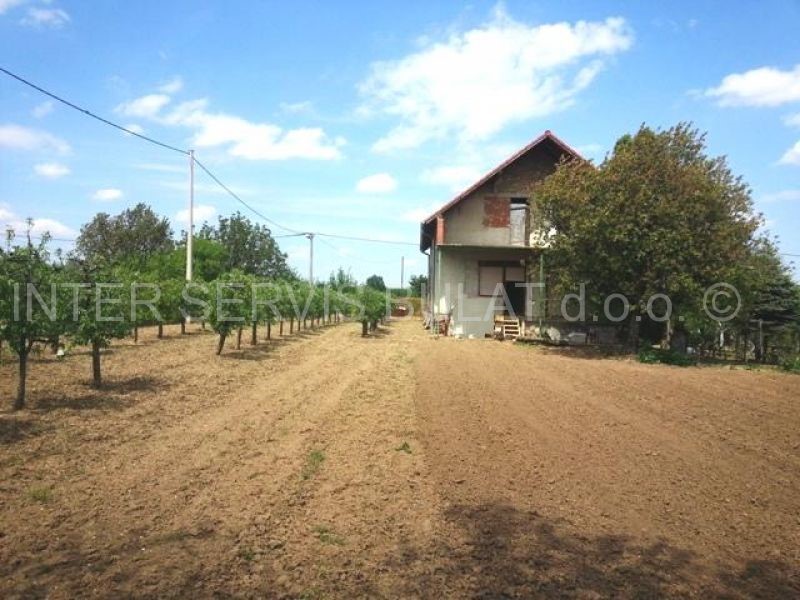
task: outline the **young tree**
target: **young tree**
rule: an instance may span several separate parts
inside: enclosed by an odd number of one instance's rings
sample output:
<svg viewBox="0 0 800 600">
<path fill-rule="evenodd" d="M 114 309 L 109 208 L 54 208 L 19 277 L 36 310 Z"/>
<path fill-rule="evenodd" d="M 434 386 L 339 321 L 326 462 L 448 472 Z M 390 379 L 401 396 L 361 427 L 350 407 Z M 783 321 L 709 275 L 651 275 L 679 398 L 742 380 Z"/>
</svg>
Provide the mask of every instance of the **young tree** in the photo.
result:
<svg viewBox="0 0 800 600">
<path fill-rule="evenodd" d="M 241 271 L 235 270 L 222 276 L 210 285 L 210 296 L 208 300 L 210 305 L 209 322 L 212 328 L 218 335 L 216 354 L 220 355 L 231 332 L 237 331 L 237 347 L 239 347 L 241 330 L 250 323 L 252 308 L 252 300 L 250 296 L 250 278 Z"/>
<path fill-rule="evenodd" d="M 409 280 L 410 294 L 413 297 L 421 297 L 422 295 L 423 287 L 426 287 L 428 284 L 428 277 L 424 275 L 412 275 Z"/>
<path fill-rule="evenodd" d="M 74 343 L 90 346 L 92 360 L 92 386 L 98 387 L 102 386 L 101 361 L 101 351 L 109 346 L 112 340 L 126 337 L 131 334 L 132 324 L 130 317 L 130 284 L 122 273 L 109 268 L 102 268 L 81 262 L 72 272 L 73 276 L 70 280 L 73 284 L 75 317 L 69 323 L 68 333 Z"/>
<path fill-rule="evenodd" d="M 534 189 L 534 217 L 540 227 L 555 227 L 555 234 L 547 258 L 548 265 L 557 272 L 563 285 L 585 283 L 589 292 L 606 297 L 614 293 L 622 293 L 630 303 L 629 340 L 634 347 L 638 342 L 639 322 L 650 297 L 657 293 L 669 295 L 674 307 L 692 303 L 712 283 L 723 281 L 732 275 L 732 267 L 747 256 L 749 243 L 761 220 L 753 214 L 749 188 L 731 173 L 724 158 L 710 158 L 705 154 L 705 137 L 685 123 L 663 131 L 655 131 L 643 125 L 634 136 L 625 136 L 618 141 L 612 154 L 596 168 L 587 162 L 574 160 L 560 164 L 554 173 Z"/>
<path fill-rule="evenodd" d="M 32 244 L 29 235 L 26 246 L 16 247 L 0 255 L 0 340 L 6 341 L 16 354 L 18 361 L 18 388 L 12 409 L 19 410 L 25 407 L 28 360 L 30 352 L 36 342 L 50 343 L 62 333 L 63 322 L 58 311 L 61 304 L 53 268 L 48 262 L 48 254 L 46 249 L 47 235 L 37 247 Z"/>
</svg>

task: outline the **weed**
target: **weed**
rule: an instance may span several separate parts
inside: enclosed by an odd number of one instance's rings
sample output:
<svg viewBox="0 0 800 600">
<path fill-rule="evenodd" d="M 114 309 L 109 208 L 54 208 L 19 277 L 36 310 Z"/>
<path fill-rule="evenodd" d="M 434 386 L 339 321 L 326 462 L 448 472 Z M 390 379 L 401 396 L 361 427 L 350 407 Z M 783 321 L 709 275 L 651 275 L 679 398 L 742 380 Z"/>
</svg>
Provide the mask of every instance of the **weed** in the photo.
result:
<svg viewBox="0 0 800 600">
<path fill-rule="evenodd" d="M 251 562 L 254 558 L 254 554 L 251 548 L 240 548 L 238 553 L 241 558 L 247 562 Z"/>
<path fill-rule="evenodd" d="M 307 458 L 307 460 L 302 472 L 302 479 L 307 480 L 314 476 L 321 466 L 325 459 L 325 455 L 322 451 L 317 449 L 310 452 Z"/>
<path fill-rule="evenodd" d="M 47 487 L 34 487 L 28 490 L 28 497 L 33 501 L 41 503 L 45 503 L 49 502 L 52 498 L 52 490 Z"/>
<path fill-rule="evenodd" d="M 336 533 L 331 529 L 325 526 L 316 526 L 314 529 L 320 542 L 327 544 L 343 546 L 345 542 L 344 538 Z"/>
<path fill-rule="evenodd" d="M 790 372 L 796 373 L 800 373 L 800 355 L 797 356 L 786 358 L 780 362 L 780 368 L 785 371 Z"/>
<path fill-rule="evenodd" d="M 395 448 L 395 451 L 402 452 L 409 454 L 413 453 L 412 452 L 411 448 L 408 442 L 404 441 L 399 447 Z"/>
</svg>

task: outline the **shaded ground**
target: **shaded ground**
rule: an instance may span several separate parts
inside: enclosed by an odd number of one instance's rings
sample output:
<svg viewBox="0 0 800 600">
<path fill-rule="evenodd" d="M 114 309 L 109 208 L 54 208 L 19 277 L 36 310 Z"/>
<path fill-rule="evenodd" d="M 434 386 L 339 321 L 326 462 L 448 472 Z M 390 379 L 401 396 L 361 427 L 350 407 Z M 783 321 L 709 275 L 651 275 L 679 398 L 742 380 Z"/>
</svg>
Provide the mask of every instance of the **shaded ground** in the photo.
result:
<svg viewBox="0 0 800 600">
<path fill-rule="evenodd" d="M 30 409 L 18 414 L 0 413 L 0 596 L 7 597 L 407 597 L 653 597 L 657 596 L 788 597 L 800 595 L 800 378 L 782 374 L 648 366 L 621 360 L 591 360 L 552 355 L 530 348 L 492 342 L 431 339 L 414 322 L 393 324 L 380 336 L 362 340 L 359 325 L 346 324 L 213 356 L 214 337 L 197 333 L 182 338 L 171 328 L 163 341 L 144 331 L 138 348 L 125 341 L 104 357 L 105 389 L 89 389 L 90 357 L 75 355 L 60 363 L 44 355 L 31 366 Z M 8 406 L 14 385 L 13 365 L 0 366 L 0 399 Z"/>
</svg>

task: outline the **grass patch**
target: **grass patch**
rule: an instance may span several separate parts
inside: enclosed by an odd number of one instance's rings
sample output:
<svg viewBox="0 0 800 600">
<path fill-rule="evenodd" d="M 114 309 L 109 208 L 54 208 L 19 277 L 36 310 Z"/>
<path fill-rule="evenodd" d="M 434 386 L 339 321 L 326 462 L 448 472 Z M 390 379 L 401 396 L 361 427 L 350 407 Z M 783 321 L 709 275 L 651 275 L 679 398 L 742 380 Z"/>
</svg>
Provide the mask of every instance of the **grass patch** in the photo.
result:
<svg viewBox="0 0 800 600">
<path fill-rule="evenodd" d="M 327 526 L 316 526 L 314 529 L 318 539 L 325 544 L 344 546 L 345 539 Z"/>
<path fill-rule="evenodd" d="M 783 371 L 800 374 L 800 355 L 792 357 L 786 358 L 780 362 L 780 367 Z"/>
<path fill-rule="evenodd" d="M 254 558 L 254 554 L 251 548 L 240 548 L 238 553 L 240 558 L 241 558 L 247 562 L 251 562 Z"/>
<path fill-rule="evenodd" d="M 639 362 L 647 364 L 653 364 L 658 363 L 684 367 L 697 365 L 696 359 L 685 354 L 671 350 L 655 348 L 645 348 L 640 351 L 637 357 Z"/>
<path fill-rule="evenodd" d="M 401 445 L 396 448 L 395 447 L 395 451 L 402 452 L 409 454 L 413 453 L 412 452 L 411 448 L 408 442 L 404 441 Z"/>
<path fill-rule="evenodd" d="M 29 489 L 27 494 L 30 500 L 43 504 L 51 501 L 53 495 L 51 488 L 38 486 Z"/>
<path fill-rule="evenodd" d="M 303 480 L 307 480 L 313 477 L 319 470 L 325 459 L 325 455 L 321 450 L 315 449 L 309 453 L 304 467 L 302 473 Z"/>
</svg>

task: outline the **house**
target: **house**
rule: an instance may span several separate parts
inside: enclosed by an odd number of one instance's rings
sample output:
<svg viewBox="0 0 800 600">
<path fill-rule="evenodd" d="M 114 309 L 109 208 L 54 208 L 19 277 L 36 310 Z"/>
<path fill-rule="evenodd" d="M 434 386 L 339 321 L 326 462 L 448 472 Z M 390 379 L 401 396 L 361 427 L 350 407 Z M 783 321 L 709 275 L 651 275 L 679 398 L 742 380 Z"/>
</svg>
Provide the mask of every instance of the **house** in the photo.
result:
<svg viewBox="0 0 800 600">
<path fill-rule="evenodd" d="M 428 255 L 428 279 L 427 302 L 429 315 L 437 325 L 446 323 L 450 335 L 482 337 L 493 335 L 498 327 L 506 326 L 513 335 L 515 329 L 542 323 L 546 309 L 546 296 L 540 284 L 544 279 L 544 263 L 549 227 L 537 212 L 533 190 L 534 185 L 553 172 L 561 159 L 580 158 L 579 154 L 548 130 L 494 169 L 421 223 L 420 250 Z"/>
</svg>

